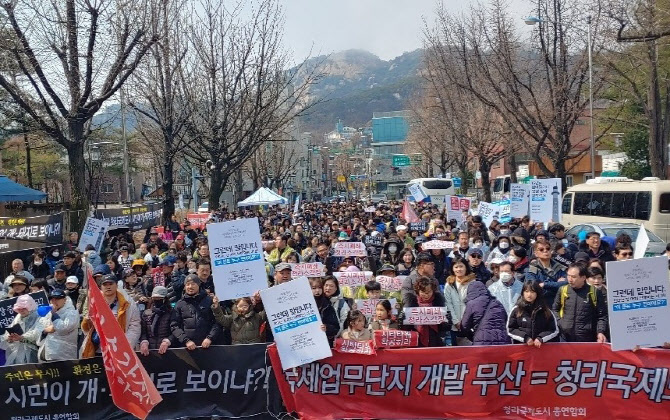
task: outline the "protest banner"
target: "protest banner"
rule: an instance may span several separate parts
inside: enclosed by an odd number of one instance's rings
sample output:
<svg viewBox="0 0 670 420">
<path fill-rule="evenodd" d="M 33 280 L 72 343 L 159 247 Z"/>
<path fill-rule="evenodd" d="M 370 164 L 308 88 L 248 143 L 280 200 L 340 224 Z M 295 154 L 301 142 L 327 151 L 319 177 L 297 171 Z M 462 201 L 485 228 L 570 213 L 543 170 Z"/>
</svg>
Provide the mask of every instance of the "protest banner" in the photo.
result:
<svg viewBox="0 0 670 420">
<path fill-rule="evenodd" d="M 632 349 L 636 346 L 648 347 L 659 346 L 666 342 L 670 342 L 670 329 L 666 326 L 670 316 L 670 308 L 668 304 L 668 292 L 670 285 L 668 278 L 668 258 L 663 256 L 629 260 L 606 262 L 607 275 L 607 299 L 611 341 L 613 351 Z"/>
<path fill-rule="evenodd" d="M 13 298 L 8 298 L 0 300 L 0 332 L 4 332 L 4 328 L 8 328 L 18 314 L 13 309 L 14 304 L 17 302 L 18 296 Z M 45 291 L 40 291 L 29 294 L 34 299 L 38 306 L 45 305 L 49 305 L 49 300 Z"/>
<path fill-rule="evenodd" d="M 63 242 L 63 213 L 61 212 L 52 215 L 31 217 L 0 217 L 0 253 L 12 252 L 32 249 L 37 248 L 44 248 L 53 245 L 61 245 Z"/>
<path fill-rule="evenodd" d="M 333 256 L 340 257 L 352 257 L 360 256 L 362 257 L 367 256 L 367 251 L 364 242 L 336 242 L 334 249 Z"/>
<path fill-rule="evenodd" d="M 394 277 L 377 275 L 374 280 L 381 284 L 382 291 L 396 292 L 400 290 L 402 286 L 403 281 L 406 276 L 398 276 Z"/>
<path fill-rule="evenodd" d="M 325 275 L 325 270 L 324 265 L 320 262 L 316 262 L 314 263 L 291 263 L 292 268 L 291 273 L 292 277 L 298 277 L 302 276 L 311 277 L 320 277 Z"/>
<path fill-rule="evenodd" d="M 414 331 L 396 330 L 391 329 L 387 330 L 377 330 L 373 331 L 374 341 L 376 348 L 393 348 L 414 347 L 418 347 L 418 332 Z"/>
<path fill-rule="evenodd" d="M 412 231 L 416 231 L 420 233 L 424 233 L 427 229 L 427 222 L 425 221 L 421 221 L 419 222 L 413 223 L 409 223 L 409 229 Z"/>
<path fill-rule="evenodd" d="M 492 203 L 484 202 L 479 202 L 478 213 L 482 218 L 483 223 L 487 226 L 489 226 L 493 220 L 499 220 L 501 211 L 500 206 Z"/>
<path fill-rule="evenodd" d="M 409 201 L 405 200 L 403 202 L 402 210 L 399 217 L 407 223 L 417 223 L 421 220 L 415 211 L 412 207 Z"/>
<path fill-rule="evenodd" d="M 210 213 L 188 213 L 186 217 L 188 221 L 194 229 L 201 229 L 201 230 L 205 228 L 210 218 Z"/>
<path fill-rule="evenodd" d="M 650 241 L 649 237 L 643 224 L 641 224 L 638 234 L 635 241 L 634 248 L 634 259 L 644 258 L 648 246 Z"/>
<path fill-rule="evenodd" d="M 444 307 L 405 307 L 403 310 L 405 317 L 404 324 L 411 325 L 437 325 L 447 321 L 447 309 Z"/>
<path fill-rule="evenodd" d="M 377 357 L 334 352 L 333 357 L 283 372 L 277 368 L 279 363 L 276 347 L 270 346 L 268 350 L 287 412 L 296 412 L 301 419 L 344 418 L 544 418 L 563 418 L 567 417 L 621 419 L 626 418 L 667 419 L 670 396 L 670 350 L 644 349 L 637 352 L 612 352 L 608 344 L 588 343 L 545 343 L 540 351 L 533 347 L 517 345 L 395 349 L 377 349 Z"/>
<path fill-rule="evenodd" d="M 289 369 L 316 360 L 331 356 L 332 354 L 325 332 L 321 330 L 322 321 L 312 293 L 310 285 L 307 278 L 293 280 L 261 291 L 261 296 L 269 323 L 281 358 L 281 369 Z"/>
<path fill-rule="evenodd" d="M 99 337 L 104 367 L 107 377 L 113 402 L 119 408 L 141 419 L 145 419 L 156 405 L 161 402 L 162 398 L 130 344 L 110 307 L 105 300 L 95 281 L 89 276 L 89 317 Z"/>
<path fill-rule="evenodd" d="M 246 218 L 237 220 L 208 224 L 209 244 L 212 260 L 212 271 L 216 294 L 220 300 L 234 299 L 252 295 L 256 292 L 267 287 L 267 275 L 263 255 L 263 251 L 257 218 Z"/>
<path fill-rule="evenodd" d="M 349 339 L 345 339 L 339 338 L 335 340 L 333 349 L 337 352 L 344 353 L 349 353 L 363 355 L 376 355 L 376 352 L 373 340 L 360 341 Z"/>
<path fill-rule="evenodd" d="M 94 213 L 94 218 L 108 221 L 110 229 L 117 227 L 126 227 L 135 230 L 147 229 L 151 227 L 160 225 L 162 213 L 162 203 L 149 203 L 131 207 L 113 208 L 98 208 Z"/>
<path fill-rule="evenodd" d="M 83 228 L 78 245 L 78 249 L 82 252 L 84 252 L 87 245 L 93 245 L 96 252 L 100 252 L 103 240 L 108 229 L 109 225 L 108 221 L 96 219 L 91 217 L 88 217 Z"/>
<path fill-rule="evenodd" d="M 384 236 L 380 234 L 376 235 L 366 235 L 363 239 L 363 243 L 367 246 L 381 247 L 383 246 Z"/>
<path fill-rule="evenodd" d="M 364 212 L 369 213 L 375 213 L 376 211 L 376 207 L 374 206 L 369 206 L 364 209 Z"/>
<path fill-rule="evenodd" d="M 559 223 L 561 219 L 561 195 L 562 191 L 560 178 L 551 178 L 549 179 L 533 179 L 530 183 L 530 218 L 535 222 L 552 222 Z"/>
<path fill-rule="evenodd" d="M 466 211 L 467 212 L 470 208 L 471 203 L 470 199 L 451 195 L 447 195 L 444 199 L 445 207 L 446 205 L 447 220 L 451 220 L 453 219 L 459 222 L 463 222 L 464 220 L 462 211 Z"/>
<path fill-rule="evenodd" d="M 348 286 L 352 287 L 363 286 L 366 282 L 372 278 L 372 271 L 353 271 L 351 272 L 334 272 L 333 274 L 338 280 L 340 286 Z"/>
<path fill-rule="evenodd" d="M 500 214 L 498 220 L 501 223 L 509 223 L 511 220 L 510 212 L 511 210 L 511 202 L 509 199 L 502 200 L 491 203 L 500 207 Z"/>
<path fill-rule="evenodd" d="M 410 193 L 413 198 L 417 203 L 422 201 L 426 198 L 428 197 L 419 184 L 411 184 L 407 187 Z"/>
<path fill-rule="evenodd" d="M 379 302 L 383 300 L 388 300 L 391 305 L 392 309 L 392 314 L 397 316 L 398 312 L 396 307 L 397 303 L 397 298 L 391 298 L 387 299 L 385 298 L 378 299 L 355 299 L 356 309 L 362 312 L 370 322 L 376 315 L 376 307 Z"/>
<path fill-rule="evenodd" d="M 265 356 L 266 344 L 250 344 L 231 346 L 212 346 L 207 349 L 169 349 L 163 356 L 152 350 L 148 356 L 140 356 L 140 360 L 160 393 L 165 398 L 152 411 L 147 419 L 158 420 L 217 416 L 223 418 L 271 418 L 282 413 L 280 392 Z M 112 402 L 102 357 L 54 362 L 42 364 L 28 364 L 0 367 L 0 399 L 3 403 L 3 419 L 32 419 L 129 420 L 137 418 L 119 410 Z"/>
<path fill-rule="evenodd" d="M 530 185 L 528 184 L 510 183 L 510 216 L 513 218 L 520 218 L 529 214 L 530 212 L 529 208 L 530 196 Z"/>
<path fill-rule="evenodd" d="M 421 250 L 443 249 L 453 249 L 454 245 L 453 241 L 432 240 L 431 241 L 423 242 L 425 243 L 421 244 Z"/>
<path fill-rule="evenodd" d="M 294 217 L 298 214 L 299 210 L 300 202 L 300 195 L 299 195 L 297 196 L 296 197 L 294 207 L 293 209 Z"/>
</svg>

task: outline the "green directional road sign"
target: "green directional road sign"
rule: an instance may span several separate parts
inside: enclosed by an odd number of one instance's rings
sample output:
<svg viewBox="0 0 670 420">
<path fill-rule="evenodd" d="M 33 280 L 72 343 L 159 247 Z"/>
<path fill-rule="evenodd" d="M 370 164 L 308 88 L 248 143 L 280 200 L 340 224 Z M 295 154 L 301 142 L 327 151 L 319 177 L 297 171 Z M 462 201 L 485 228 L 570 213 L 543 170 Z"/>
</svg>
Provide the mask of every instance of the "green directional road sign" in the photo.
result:
<svg viewBox="0 0 670 420">
<path fill-rule="evenodd" d="M 409 156 L 400 154 L 398 155 L 393 155 L 392 158 L 392 166 L 395 167 L 401 167 L 410 166 L 410 160 Z"/>
</svg>

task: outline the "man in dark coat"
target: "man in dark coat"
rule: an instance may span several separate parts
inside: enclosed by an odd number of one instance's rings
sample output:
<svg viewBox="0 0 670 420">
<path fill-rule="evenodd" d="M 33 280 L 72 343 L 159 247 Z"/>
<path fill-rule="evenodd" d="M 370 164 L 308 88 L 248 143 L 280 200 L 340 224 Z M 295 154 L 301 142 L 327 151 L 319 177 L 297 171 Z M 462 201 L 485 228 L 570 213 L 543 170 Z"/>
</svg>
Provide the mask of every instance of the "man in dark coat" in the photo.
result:
<svg viewBox="0 0 670 420">
<path fill-rule="evenodd" d="M 587 253 L 590 258 L 598 258 L 604 263 L 615 260 L 612 250 L 607 242 L 602 241 L 598 232 L 590 232 L 586 234 L 586 239 L 579 244 L 579 251 Z"/>
<path fill-rule="evenodd" d="M 144 355 L 148 355 L 150 349 L 153 350 L 158 349 L 159 354 L 164 354 L 170 346 L 174 338 L 171 334 L 171 322 L 172 308 L 167 299 L 167 288 L 163 286 L 155 286 L 151 295 L 152 305 L 142 312 L 141 319 L 140 352 Z"/>
<path fill-rule="evenodd" d="M 193 350 L 199 345 L 207 349 L 218 337 L 221 333 L 221 326 L 216 322 L 211 308 L 212 300 L 205 291 L 200 289 L 201 279 L 196 275 L 193 274 L 186 277 L 184 284 L 184 295 L 182 299 L 178 301 L 172 313 L 171 320 L 171 331 L 177 343 L 172 342 L 173 346 L 178 344 L 184 346 L 189 350 Z"/>
<path fill-rule="evenodd" d="M 475 281 L 470 284 L 467 291 L 465 311 L 461 320 L 461 330 L 474 332 L 472 341 L 473 345 L 500 345 L 512 343 L 506 329 L 507 315 L 503 305 L 494 297 L 489 292 L 484 283 Z"/>
</svg>

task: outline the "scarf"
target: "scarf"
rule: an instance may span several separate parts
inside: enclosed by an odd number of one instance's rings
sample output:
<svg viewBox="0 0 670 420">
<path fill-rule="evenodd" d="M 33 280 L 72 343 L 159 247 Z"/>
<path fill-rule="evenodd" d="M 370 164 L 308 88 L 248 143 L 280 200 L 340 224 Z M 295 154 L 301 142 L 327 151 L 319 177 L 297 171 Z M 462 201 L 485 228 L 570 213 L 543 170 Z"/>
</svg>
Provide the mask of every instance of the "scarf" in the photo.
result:
<svg viewBox="0 0 670 420">
<path fill-rule="evenodd" d="M 419 340 L 422 346 L 426 348 L 429 344 L 430 329 L 436 332 L 438 331 L 438 325 L 417 325 L 416 328 L 419 334 Z M 434 294 L 429 300 L 425 300 L 418 296 L 418 303 L 419 307 L 429 307 L 433 306 Z"/>
</svg>

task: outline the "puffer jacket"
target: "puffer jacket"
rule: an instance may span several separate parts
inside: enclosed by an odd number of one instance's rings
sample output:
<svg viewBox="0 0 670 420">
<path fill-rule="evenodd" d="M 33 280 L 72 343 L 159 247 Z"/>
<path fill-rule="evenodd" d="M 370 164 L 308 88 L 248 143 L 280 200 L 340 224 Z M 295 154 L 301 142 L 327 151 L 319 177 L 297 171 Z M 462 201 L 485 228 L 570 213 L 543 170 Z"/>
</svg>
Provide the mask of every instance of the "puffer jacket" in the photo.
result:
<svg viewBox="0 0 670 420">
<path fill-rule="evenodd" d="M 500 345 L 512 343 L 506 329 L 507 315 L 504 308 L 500 302 L 491 295 L 483 283 L 479 282 L 474 282 L 469 285 L 467 292 L 466 305 L 465 311 L 461 320 L 461 331 L 473 331 L 473 337 L 472 341 L 473 345 Z"/>
<path fill-rule="evenodd" d="M 147 341 L 150 349 L 158 349 L 162 341 L 167 338 L 172 343 L 176 342 L 172 336 L 170 323 L 173 309 L 168 302 L 161 308 L 154 306 L 143 311 L 141 317 L 142 322 L 141 327 L 140 343 Z"/>
<path fill-rule="evenodd" d="M 551 306 L 553 303 L 557 292 L 560 287 L 567 284 L 567 280 L 557 281 L 560 279 L 567 279 L 566 267 L 562 264 L 552 259 L 550 268 L 545 268 L 538 259 L 534 259 L 529 265 L 525 279 L 534 281 L 538 283 L 543 283 L 544 298 L 547 306 Z"/>
<path fill-rule="evenodd" d="M 248 344 L 265 342 L 265 334 L 261 330 L 261 325 L 266 321 L 266 316 L 264 311 L 257 313 L 253 309 L 246 314 L 242 315 L 235 311 L 231 314 L 225 314 L 220 305 L 212 309 L 216 322 L 224 328 L 229 329 L 231 336 L 233 345 L 238 344 Z"/>
<path fill-rule="evenodd" d="M 23 331 L 22 337 L 21 341 L 9 343 L 7 339 L 10 333 L 6 332 L 0 337 L 0 349 L 5 350 L 6 361 L 4 365 L 12 365 L 32 363 L 37 363 L 37 341 L 40 337 L 46 325 L 43 318 L 39 316 L 35 310 L 30 313 L 24 318 L 19 315 L 16 316 L 10 326 L 20 325 Z"/>
<path fill-rule="evenodd" d="M 551 311 L 551 317 L 547 318 L 539 305 L 534 307 L 526 304 L 521 306 L 514 306 L 510 312 L 507 322 L 507 329 L 508 335 L 512 338 L 515 343 L 525 344 L 528 339 L 534 339 L 538 338 L 544 343 L 551 341 L 557 341 L 559 333 L 558 325 L 555 315 Z"/>
<path fill-rule="evenodd" d="M 211 308 L 212 300 L 203 289 L 198 294 L 191 296 L 185 294 L 181 300 L 176 304 L 171 316 L 171 326 L 172 334 L 178 343 L 185 346 L 188 341 L 192 341 L 199 346 L 206 337 L 215 342 L 222 332 L 221 327 L 215 320 Z"/>
<path fill-rule="evenodd" d="M 579 243 L 578 248 L 580 252 L 584 252 L 588 254 L 589 258 L 598 258 L 604 263 L 615 260 L 613 253 L 613 251 L 610 246 L 606 241 L 602 240 L 598 251 L 594 253 L 589 247 L 585 240 L 583 240 Z"/>
<path fill-rule="evenodd" d="M 78 312 L 72 303 L 71 299 L 65 299 L 65 304 L 61 309 L 56 312 L 56 317 L 51 311 L 43 318 L 46 325 L 52 324 L 55 332 L 47 334 L 44 338 L 40 338 L 36 344 L 39 346 L 38 355 L 40 361 L 72 360 L 78 358 L 78 351 L 77 344 L 79 321 L 80 320 Z"/>
<path fill-rule="evenodd" d="M 491 279 L 492 275 L 491 271 L 489 271 L 486 267 L 484 263 L 480 263 L 477 267 L 472 267 L 473 272 L 476 276 L 476 279 L 484 284 L 485 284 Z"/>
<path fill-rule="evenodd" d="M 351 309 L 346 299 L 342 296 L 338 290 L 336 294 L 330 297 L 331 304 L 335 311 L 336 316 L 340 325 L 340 329 L 338 332 L 338 334 L 342 332 L 344 323 Z"/>
<path fill-rule="evenodd" d="M 596 302 L 594 303 L 589 295 L 592 286 L 586 284 L 579 289 L 575 289 L 569 285 L 563 286 L 559 289 L 554 302 L 553 307 L 554 312 L 558 315 L 558 323 L 561 334 L 561 341 L 574 342 L 596 342 L 598 332 L 608 336 L 608 319 L 606 298 L 602 291 L 594 288 Z M 567 288 L 567 294 L 563 305 L 561 297 L 562 288 Z"/>
<path fill-rule="evenodd" d="M 451 312 L 454 325 L 460 322 L 465 309 L 465 303 L 468 289 L 470 284 L 476 281 L 476 275 L 473 272 L 465 277 L 465 280 L 460 285 L 460 289 L 458 288 L 458 284 L 455 276 L 449 276 L 447 279 L 447 283 L 444 289 L 444 293 L 447 309 Z"/>
</svg>

